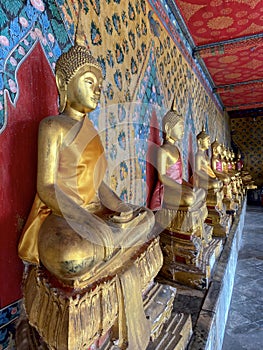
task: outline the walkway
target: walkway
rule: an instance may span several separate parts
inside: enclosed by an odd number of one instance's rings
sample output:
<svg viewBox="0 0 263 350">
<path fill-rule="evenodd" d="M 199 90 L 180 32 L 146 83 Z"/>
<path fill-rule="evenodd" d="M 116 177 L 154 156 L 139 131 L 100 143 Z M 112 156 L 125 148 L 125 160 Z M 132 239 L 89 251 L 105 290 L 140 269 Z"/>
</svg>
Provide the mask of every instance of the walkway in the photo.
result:
<svg viewBox="0 0 263 350">
<path fill-rule="evenodd" d="M 248 205 L 245 219 L 245 223 L 242 240 L 242 245 L 239 253 L 235 278 L 233 292 L 228 317 L 222 350 L 263 350 L 263 206 L 254 206 Z"/>
</svg>

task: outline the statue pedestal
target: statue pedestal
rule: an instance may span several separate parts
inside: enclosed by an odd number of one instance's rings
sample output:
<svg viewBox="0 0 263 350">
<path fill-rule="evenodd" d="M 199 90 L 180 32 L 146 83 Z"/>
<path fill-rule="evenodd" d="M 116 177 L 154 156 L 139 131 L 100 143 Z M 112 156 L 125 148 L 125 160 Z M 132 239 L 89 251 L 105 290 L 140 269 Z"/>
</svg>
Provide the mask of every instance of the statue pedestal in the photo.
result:
<svg viewBox="0 0 263 350">
<path fill-rule="evenodd" d="M 238 205 L 234 200 L 233 198 L 229 198 L 225 197 L 223 200 L 224 206 L 225 204 L 226 212 L 226 213 L 230 215 L 235 216 L 238 210 Z"/>
<path fill-rule="evenodd" d="M 159 276 L 169 281 L 178 283 L 198 289 L 207 289 L 213 267 L 222 250 L 222 243 L 221 239 L 213 238 L 206 246 L 202 248 L 197 259 L 190 260 L 186 261 L 180 254 L 182 250 L 186 251 L 186 247 L 193 252 L 192 247 L 195 247 L 196 237 L 191 237 L 188 242 L 177 238 L 176 233 L 165 230 L 161 235 L 161 245 L 164 256 L 164 264 L 159 274 Z"/>
<path fill-rule="evenodd" d="M 213 227 L 213 236 L 215 237 L 219 237 L 226 238 L 229 233 L 232 223 L 232 216 L 225 213 L 215 208 L 209 208 L 208 211 L 208 216 L 205 222 Z"/>
<path fill-rule="evenodd" d="M 176 282 L 199 289 L 207 289 L 209 281 L 214 264 L 221 252 L 222 248 L 222 242 L 220 239 L 212 238 L 212 227 L 204 224 L 205 219 L 207 215 L 207 209 L 205 203 L 197 207 L 190 209 L 180 209 L 176 211 L 164 208 L 156 213 L 156 221 L 163 227 L 167 227 L 160 233 L 160 242 L 164 257 L 164 263 L 159 275 L 168 281 Z"/>
<path fill-rule="evenodd" d="M 222 191 L 218 192 L 208 191 L 207 198 L 207 203 L 208 215 L 205 221 L 205 222 L 213 227 L 213 236 L 216 237 L 226 237 L 229 233 L 232 222 L 232 216 L 228 215 L 225 210 L 223 202 L 223 193 Z"/>
<path fill-rule="evenodd" d="M 25 322 L 21 322 L 21 332 L 27 335 L 28 339 L 24 338 L 22 342 L 17 337 L 17 349 L 33 350 L 42 348 L 35 343 L 42 344 L 43 349 L 76 350 L 87 350 L 93 344 L 98 344 L 109 337 L 116 339 L 125 331 L 121 329 L 124 319 L 120 322 L 119 318 L 121 314 L 122 300 L 120 289 L 120 275 L 125 273 L 131 265 L 135 265 L 140 276 L 146 316 L 152 321 L 152 328 L 151 337 L 153 341 L 157 338 L 161 331 L 164 323 L 169 319 L 172 309 L 176 290 L 169 286 L 156 287 L 152 282 L 162 265 L 162 255 L 159 243 L 159 237 L 135 249 L 133 259 L 123 263 L 123 270 L 117 275 L 111 276 L 109 270 L 109 277 L 91 284 L 87 284 L 84 288 L 78 289 L 63 285 L 42 266 L 30 266 L 26 274 L 24 282 L 24 306 L 28 321 L 27 327 Z M 152 303 L 163 305 L 152 312 Z"/>
</svg>

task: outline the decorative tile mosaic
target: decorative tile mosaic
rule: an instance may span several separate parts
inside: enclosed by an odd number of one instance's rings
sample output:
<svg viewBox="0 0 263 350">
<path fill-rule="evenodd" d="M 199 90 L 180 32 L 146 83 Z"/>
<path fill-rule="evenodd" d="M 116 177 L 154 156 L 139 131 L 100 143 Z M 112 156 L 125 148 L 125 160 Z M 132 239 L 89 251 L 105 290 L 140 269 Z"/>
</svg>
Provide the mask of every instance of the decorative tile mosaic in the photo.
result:
<svg viewBox="0 0 263 350">
<path fill-rule="evenodd" d="M 89 116 L 100 131 L 107 154 L 109 166 L 107 180 L 122 197 L 139 204 L 145 203 L 147 140 L 149 136 L 149 127 L 153 108 L 156 112 L 161 129 L 161 118 L 170 106 L 174 97 L 178 111 L 185 117 L 185 137 L 181 145 L 183 156 L 185 178 L 189 175 L 188 163 L 196 147 L 195 133 L 200 131 L 205 120 L 212 142 L 216 137 L 222 142 L 229 143 L 228 118 L 221 112 L 219 103 L 215 99 L 208 84 L 196 63 L 191 56 L 189 47 L 165 1 L 145 0 L 101 0 L 72 2 L 68 0 L 53 0 L 46 2 L 42 0 L 28 0 L 25 6 L 23 0 L 16 0 L 16 6 L 7 6 L 6 2 L 1 2 L 0 22 L 2 26 L 0 39 L 3 48 L 0 59 L 0 68 L 5 72 L 0 80 L 0 127 L 6 127 L 7 118 L 4 106 L 7 95 L 15 106 L 19 91 L 16 79 L 17 70 L 36 42 L 40 42 L 52 69 L 58 56 L 69 48 L 73 42 L 77 24 L 79 20 L 78 33 L 83 33 L 83 39 L 101 63 L 105 80 L 99 109 Z M 126 178 L 121 178 L 122 161 L 127 162 Z M 192 147 L 188 148 L 190 138 Z"/>
<path fill-rule="evenodd" d="M 19 300 L 10 305 L 9 305 L 4 308 L 0 310 L 0 350 L 9 348 L 7 349 L 11 350 L 15 349 L 14 339 L 15 335 L 15 328 L 16 330 L 15 322 L 18 317 L 19 317 L 21 308 L 21 300 Z"/>
</svg>

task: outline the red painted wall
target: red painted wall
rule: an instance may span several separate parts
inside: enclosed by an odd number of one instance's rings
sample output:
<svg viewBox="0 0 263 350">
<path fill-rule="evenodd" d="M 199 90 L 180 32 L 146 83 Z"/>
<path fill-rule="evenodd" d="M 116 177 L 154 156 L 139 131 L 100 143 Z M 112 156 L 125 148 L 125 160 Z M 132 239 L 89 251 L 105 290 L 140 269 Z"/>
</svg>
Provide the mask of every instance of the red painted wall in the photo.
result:
<svg viewBox="0 0 263 350">
<path fill-rule="evenodd" d="M 33 50 L 19 68 L 17 76 L 19 91 L 19 96 L 15 108 L 10 102 L 7 97 L 7 105 L 8 117 L 6 129 L 0 135 L 0 229 L 0 307 L 1 308 L 15 301 L 21 297 L 21 281 L 23 266 L 17 254 L 17 248 L 18 242 L 23 226 L 31 208 L 36 190 L 37 158 L 37 140 L 38 126 L 41 119 L 46 116 L 57 114 L 57 91 L 54 76 L 40 44 L 38 43 Z"/>
</svg>

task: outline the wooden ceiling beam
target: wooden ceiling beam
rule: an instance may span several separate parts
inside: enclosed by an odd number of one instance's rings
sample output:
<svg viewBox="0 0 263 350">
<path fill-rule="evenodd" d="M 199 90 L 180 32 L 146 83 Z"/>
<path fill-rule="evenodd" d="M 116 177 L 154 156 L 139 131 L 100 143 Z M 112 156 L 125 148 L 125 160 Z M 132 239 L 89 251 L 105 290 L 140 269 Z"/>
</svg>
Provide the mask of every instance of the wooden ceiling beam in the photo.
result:
<svg viewBox="0 0 263 350">
<path fill-rule="evenodd" d="M 257 108 L 262 109 L 263 107 L 263 102 L 253 102 L 255 103 L 241 104 L 233 106 L 229 106 L 225 105 L 225 110 L 229 112 L 229 111 L 242 110 L 255 109 Z"/>
<path fill-rule="evenodd" d="M 212 57 L 218 55 L 226 54 L 231 51 L 235 48 L 242 48 L 246 47 L 248 50 L 252 50 L 259 46 L 262 47 L 263 43 L 263 33 L 259 33 L 261 34 L 256 34 L 248 36 L 244 36 L 239 38 L 211 43 L 209 44 L 197 46 L 193 49 L 193 57 L 196 58 L 201 58 L 199 57 L 205 58 Z"/>
<path fill-rule="evenodd" d="M 262 89 L 263 85 L 263 79 L 256 79 L 258 80 L 253 80 L 241 82 L 239 82 L 228 84 L 216 86 L 213 88 L 213 92 L 216 93 L 232 92 L 236 92 L 242 88 L 245 87 L 248 89 L 256 88 L 261 87 Z"/>
<path fill-rule="evenodd" d="M 229 114 L 230 119 L 237 118 L 244 118 L 253 117 L 251 118 L 259 117 L 263 117 L 263 108 L 252 108 L 254 109 L 250 109 L 236 110 L 228 111 L 228 116 Z"/>
</svg>

